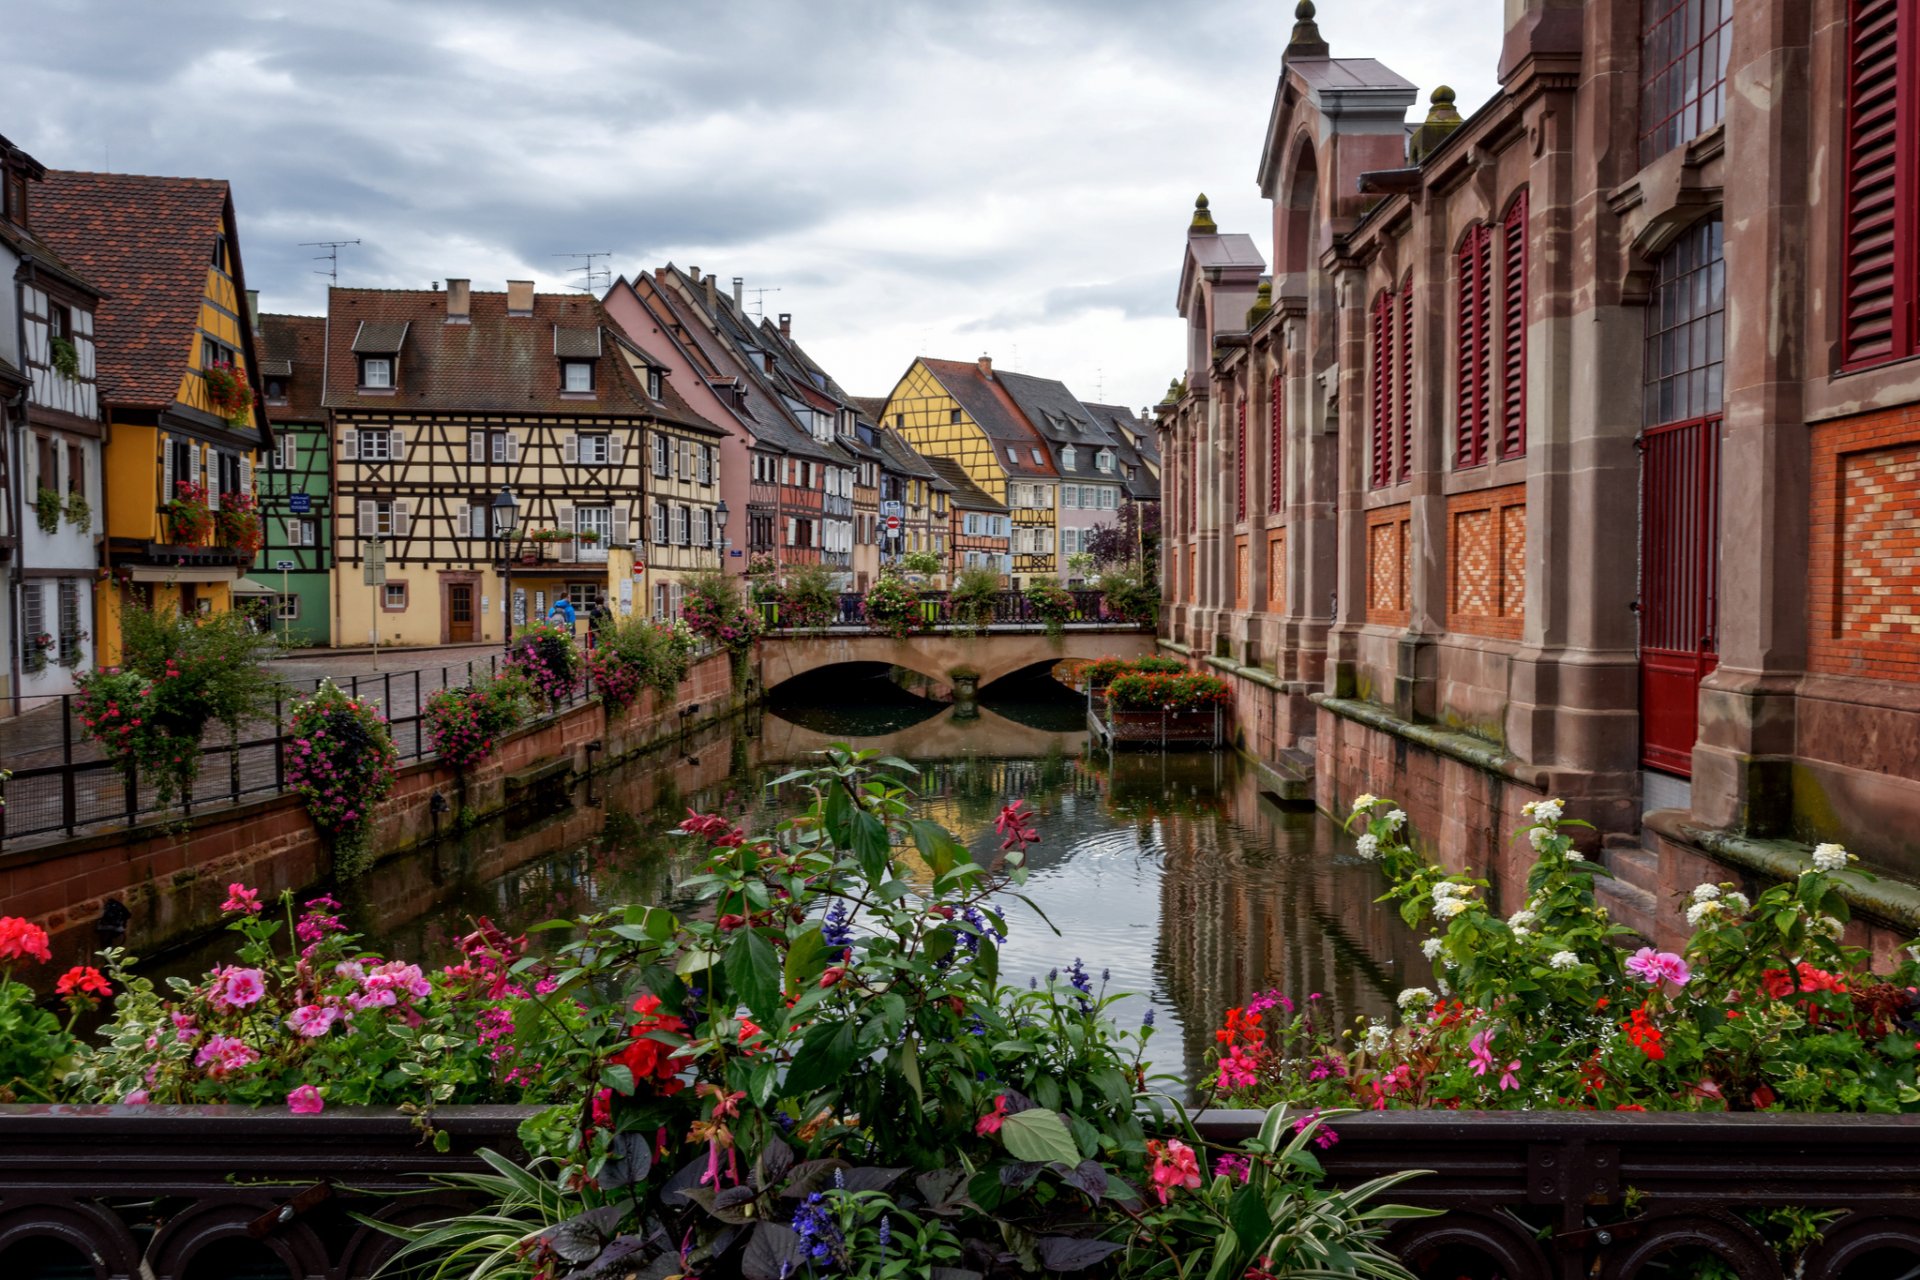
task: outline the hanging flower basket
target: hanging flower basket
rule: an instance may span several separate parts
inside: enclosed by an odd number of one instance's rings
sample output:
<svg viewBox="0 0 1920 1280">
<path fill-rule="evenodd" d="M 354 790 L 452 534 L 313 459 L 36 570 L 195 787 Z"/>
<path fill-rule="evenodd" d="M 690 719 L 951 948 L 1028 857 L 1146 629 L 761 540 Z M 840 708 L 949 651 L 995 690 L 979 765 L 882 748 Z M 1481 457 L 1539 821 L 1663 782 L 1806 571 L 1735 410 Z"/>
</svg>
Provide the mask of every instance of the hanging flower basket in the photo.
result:
<svg viewBox="0 0 1920 1280">
<path fill-rule="evenodd" d="M 236 428 L 243 428 L 248 424 L 254 400 L 252 388 L 237 368 L 229 362 L 216 362 L 202 372 L 208 388 L 209 400 L 216 412 Z"/>
</svg>

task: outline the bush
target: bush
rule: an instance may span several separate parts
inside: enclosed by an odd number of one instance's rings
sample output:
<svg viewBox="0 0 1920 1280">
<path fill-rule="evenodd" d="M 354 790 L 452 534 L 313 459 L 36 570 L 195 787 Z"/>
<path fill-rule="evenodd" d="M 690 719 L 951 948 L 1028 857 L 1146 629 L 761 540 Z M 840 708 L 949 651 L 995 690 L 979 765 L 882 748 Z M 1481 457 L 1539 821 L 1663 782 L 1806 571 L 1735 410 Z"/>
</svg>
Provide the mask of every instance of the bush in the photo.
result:
<svg viewBox="0 0 1920 1280">
<path fill-rule="evenodd" d="M 428 697 L 424 714 L 427 737 L 436 756 L 462 773 L 490 756 L 500 735 L 515 727 L 529 711 L 529 693 L 523 677 L 511 666 L 498 677 L 479 677 L 467 686 L 439 690 Z"/>
<path fill-rule="evenodd" d="M 824 564 L 804 564 L 789 567 L 779 595 L 779 624 L 786 628 L 812 629 L 823 628 L 832 622 L 837 612 L 837 594 L 833 588 L 833 571 Z"/>
<path fill-rule="evenodd" d="M 897 575 L 885 572 L 869 590 L 865 598 L 865 609 L 868 622 L 876 630 L 897 639 L 902 639 L 925 627 L 925 611 L 918 592 Z"/>
<path fill-rule="evenodd" d="M 550 709 L 563 705 L 572 695 L 580 680 L 581 655 L 571 629 L 564 624 L 546 620 L 536 620 L 523 628 L 513 641 L 507 659 L 508 666 L 521 672 L 533 697 L 540 706 Z"/>
<path fill-rule="evenodd" d="M 736 659 L 750 648 L 759 630 L 755 616 L 743 602 L 739 583 L 734 577 L 717 570 L 703 570 L 688 579 L 682 611 L 682 617 L 694 635 L 724 648 Z"/>
<path fill-rule="evenodd" d="M 1151 628 L 1157 624 L 1160 604 L 1160 595 L 1157 583 L 1128 568 L 1116 568 L 1103 573 L 1095 585 L 1103 594 L 1104 605 L 1110 616 Z"/>
<path fill-rule="evenodd" d="M 677 620 L 671 625 L 631 615 L 602 625 L 587 664 L 593 685 L 604 704 L 612 711 L 624 710 L 637 701 L 643 688 L 652 688 L 661 700 L 671 699 L 686 676 L 696 642 L 685 620 Z"/>
<path fill-rule="evenodd" d="M 906 572 L 927 575 L 939 573 L 943 567 L 939 556 L 931 550 L 917 550 L 904 553 L 899 560 L 900 568 Z"/>
<path fill-rule="evenodd" d="M 1072 616 L 1076 606 L 1073 595 L 1053 579 L 1043 578 L 1027 587 L 1023 595 L 1029 607 L 1044 622 L 1048 636 L 1059 636 L 1064 630 L 1064 625 Z"/>
<path fill-rule="evenodd" d="M 370 704 L 349 696 L 325 680 L 311 697 L 295 704 L 291 720 L 286 775 L 288 784 L 303 797 L 309 816 L 333 848 L 335 872 L 343 880 L 355 878 L 368 864 L 367 834 L 374 808 L 391 790 L 400 763 L 386 719 Z"/>
<path fill-rule="evenodd" d="M 1002 588 L 999 574 L 993 569 L 977 566 L 961 570 L 948 596 L 950 616 L 955 623 L 966 629 L 982 629 L 991 623 Z"/>
<path fill-rule="evenodd" d="M 1193 674 L 1133 673 L 1118 676 L 1108 685 L 1107 696 L 1110 706 L 1127 711 L 1166 711 L 1173 713 L 1203 711 L 1231 705 L 1231 694 L 1225 682 L 1216 677 Z"/>
</svg>

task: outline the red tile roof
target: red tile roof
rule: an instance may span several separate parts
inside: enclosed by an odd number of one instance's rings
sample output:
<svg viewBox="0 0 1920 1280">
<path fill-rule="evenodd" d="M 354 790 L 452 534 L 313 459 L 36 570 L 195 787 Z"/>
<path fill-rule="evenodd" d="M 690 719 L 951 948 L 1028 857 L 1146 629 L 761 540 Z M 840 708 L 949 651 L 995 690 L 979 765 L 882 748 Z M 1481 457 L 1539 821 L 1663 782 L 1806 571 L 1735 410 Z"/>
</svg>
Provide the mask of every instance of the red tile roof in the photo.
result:
<svg viewBox="0 0 1920 1280">
<path fill-rule="evenodd" d="M 73 268 L 97 285 L 106 295 L 95 314 L 99 391 L 107 403 L 164 410 L 174 404 L 182 376 L 188 371 L 215 237 L 232 229 L 230 194 L 226 181 L 50 170 L 34 197 L 32 212 L 35 228 Z M 230 245 L 240 289 L 238 245 Z"/>
<path fill-rule="evenodd" d="M 326 412 L 321 403 L 322 369 L 324 355 L 325 317 L 264 313 L 260 317 L 261 334 L 258 344 L 263 370 L 263 383 L 270 377 L 287 376 L 288 403 L 282 405 L 269 402 L 266 409 L 274 422 L 320 423 L 326 421 Z M 290 374 L 282 375 L 274 366 L 279 360 L 290 364 Z"/>
</svg>

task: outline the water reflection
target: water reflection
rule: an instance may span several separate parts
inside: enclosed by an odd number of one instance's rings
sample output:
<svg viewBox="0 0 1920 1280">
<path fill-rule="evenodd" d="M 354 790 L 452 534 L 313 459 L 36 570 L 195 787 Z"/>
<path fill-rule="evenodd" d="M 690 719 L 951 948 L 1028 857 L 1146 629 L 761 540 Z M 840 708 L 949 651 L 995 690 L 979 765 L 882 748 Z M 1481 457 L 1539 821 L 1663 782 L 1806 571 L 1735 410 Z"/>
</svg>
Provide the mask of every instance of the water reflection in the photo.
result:
<svg viewBox="0 0 1920 1280">
<path fill-rule="evenodd" d="M 395 954 L 441 958 L 474 916 L 486 914 L 512 929 L 625 901 L 682 904 L 696 854 L 665 833 L 690 809 L 725 812 L 756 830 L 772 825 L 802 802 L 796 788 L 769 789 L 770 780 L 832 741 L 872 746 L 915 763 L 922 806 L 985 858 L 998 848 L 992 820 L 1007 801 L 1023 797 L 1037 813 L 1042 842 L 1031 850 L 1028 893 L 1045 917 L 1012 903 L 1001 971 L 1011 982 L 1081 959 L 1114 990 L 1135 993 L 1117 1013 L 1129 1024 L 1155 1008 L 1154 1067 L 1193 1079 L 1224 1009 L 1258 988 L 1276 987 L 1297 998 L 1319 991 L 1328 1018 L 1385 1014 L 1404 971 L 1426 973 L 1426 965 L 1390 910 L 1374 905 L 1379 879 L 1325 817 L 1280 808 L 1259 793 L 1253 771 L 1231 754 L 1107 754 L 1090 744 L 1078 698 L 1057 685 L 1006 685 L 984 691 L 976 713 L 916 697 L 885 680 L 840 675 L 797 704 L 789 697 L 743 719 L 697 732 L 598 778 L 577 788 L 552 811 L 489 824 L 376 868 L 348 894 L 355 926 Z M 167 966 L 185 973 L 222 955 L 218 947 Z"/>
</svg>

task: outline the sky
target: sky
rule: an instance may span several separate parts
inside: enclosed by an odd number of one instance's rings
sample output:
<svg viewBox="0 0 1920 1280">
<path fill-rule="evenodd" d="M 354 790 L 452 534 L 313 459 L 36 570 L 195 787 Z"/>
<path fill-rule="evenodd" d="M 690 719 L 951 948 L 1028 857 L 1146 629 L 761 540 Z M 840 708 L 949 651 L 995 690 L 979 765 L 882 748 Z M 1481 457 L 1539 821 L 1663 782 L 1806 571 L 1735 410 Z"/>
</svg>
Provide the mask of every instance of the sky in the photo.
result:
<svg viewBox="0 0 1920 1280">
<path fill-rule="evenodd" d="M 1140 406 L 1159 400 L 1184 358 L 1174 294 L 1193 197 L 1204 190 L 1222 231 L 1245 231 L 1270 255 L 1270 218 L 1254 178 L 1294 5 L 1266 0 L 680 0 L 405 0 L 246 0 L 37 0 L 28 38 L 0 47 L 0 131 L 49 167 L 228 178 L 234 189 L 246 275 L 267 311 L 322 311 L 328 266 L 301 242 L 358 239 L 338 252 L 341 285 L 421 288 L 453 276 L 493 290 L 518 277 L 558 290 L 583 279 L 569 253 L 605 252 L 613 273 L 633 275 L 669 261 L 744 280 L 748 304 L 792 314 L 794 337 L 852 394 L 886 395 L 916 355 L 973 359 L 1065 381 L 1080 398 Z M 1417 120 L 1434 85 L 1451 84 L 1464 114 L 1491 97 L 1502 29 L 1501 0 L 1322 0 L 1318 22 L 1336 57 L 1375 57 L 1420 87 Z"/>
</svg>

